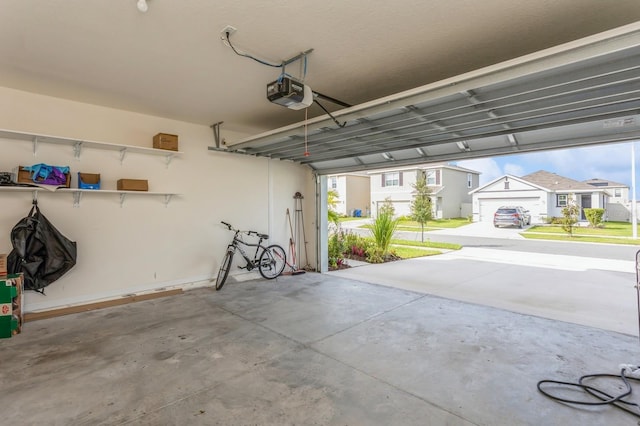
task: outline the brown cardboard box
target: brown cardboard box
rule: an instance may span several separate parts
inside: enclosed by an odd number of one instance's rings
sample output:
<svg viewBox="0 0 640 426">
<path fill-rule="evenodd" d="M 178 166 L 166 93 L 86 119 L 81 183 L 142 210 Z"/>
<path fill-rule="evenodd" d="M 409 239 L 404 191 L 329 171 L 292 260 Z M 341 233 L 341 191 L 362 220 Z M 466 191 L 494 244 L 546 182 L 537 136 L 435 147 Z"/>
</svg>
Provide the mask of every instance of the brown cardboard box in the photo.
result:
<svg viewBox="0 0 640 426">
<path fill-rule="evenodd" d="M 18 183 L 33 184 L 37 184 L 37 182 L 34 182 L 31 177 L 31 173 L 22 166 L 19 166 L 17 175 L 16 179 Z M 66 173 L 66 185 L 63 186 L 70 189 L 71 178 L 70 173 Z M 64 185 L 59 185 L 62 186 Z"/>
<path fill-rule="evenodd" d="M 178 135 L 167 134 L 163 133 L 159 133 L 153 137 L 153 148 L 167 150 L 178 151 Z"/>
<path fill-rule="evenodd" d="M 119 179 L 117 182 L 117 190 L 138 191 L 148 191 L 148 180 L 128 179 Z"/>
<path fill-rule="evenodd" d="M 0 276 L 7 275 L 7 254 L 0 254 Z"/>
</svg>

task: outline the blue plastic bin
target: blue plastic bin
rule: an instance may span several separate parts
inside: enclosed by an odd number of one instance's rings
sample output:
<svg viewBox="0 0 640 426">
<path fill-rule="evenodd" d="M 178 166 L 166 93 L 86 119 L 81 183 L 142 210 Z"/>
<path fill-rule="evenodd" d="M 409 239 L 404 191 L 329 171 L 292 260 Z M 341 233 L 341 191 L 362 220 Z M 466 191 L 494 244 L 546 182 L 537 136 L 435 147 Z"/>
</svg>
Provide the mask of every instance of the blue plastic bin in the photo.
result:
<svg viewBox="0 0 640 426">
<path fill-rule="evenodd" d="M 87 189 L 100 190 L 100 174 L 95 174 L 78 172 L 78 189 Z"/>
</svg>

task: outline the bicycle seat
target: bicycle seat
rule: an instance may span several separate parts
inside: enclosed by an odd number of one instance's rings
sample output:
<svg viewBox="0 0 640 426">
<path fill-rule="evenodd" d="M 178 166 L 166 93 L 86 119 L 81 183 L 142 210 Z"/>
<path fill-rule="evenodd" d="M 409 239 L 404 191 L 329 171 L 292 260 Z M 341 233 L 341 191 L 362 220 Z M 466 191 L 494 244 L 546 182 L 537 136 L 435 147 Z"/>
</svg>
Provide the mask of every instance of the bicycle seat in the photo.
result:
<svg viewBox="0 0 640 426">
<path fill-rule="evenodd" d="M 256 233 L 257 236 L 262 239 L 267 239 L 270 237 L 266 234 L 264 234 Z"/>
</svg>

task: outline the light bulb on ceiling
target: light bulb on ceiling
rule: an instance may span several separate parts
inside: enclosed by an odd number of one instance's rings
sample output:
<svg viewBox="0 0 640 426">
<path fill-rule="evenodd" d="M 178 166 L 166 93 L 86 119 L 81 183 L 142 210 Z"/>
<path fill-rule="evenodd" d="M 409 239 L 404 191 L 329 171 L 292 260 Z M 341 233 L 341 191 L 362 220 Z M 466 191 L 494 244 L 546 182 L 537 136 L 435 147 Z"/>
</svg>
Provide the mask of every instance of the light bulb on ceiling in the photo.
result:
<svg viewBox="0 0 640 426">
<path fill-rule="evenodd" d="M 146 0 L 138 0 L 137 3 L 137 7 L 140 12 L 147 12 L 148 8 L 148 6 Z"/>
</svg>

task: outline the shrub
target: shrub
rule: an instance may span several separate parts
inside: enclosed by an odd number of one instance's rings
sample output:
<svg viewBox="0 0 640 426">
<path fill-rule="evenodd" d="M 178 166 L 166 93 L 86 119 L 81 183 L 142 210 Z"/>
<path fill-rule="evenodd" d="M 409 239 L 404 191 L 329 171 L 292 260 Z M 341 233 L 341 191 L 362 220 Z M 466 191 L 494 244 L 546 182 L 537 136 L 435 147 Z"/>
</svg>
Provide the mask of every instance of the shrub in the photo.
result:
<svg viewBox="0 0 640 426">
<path fill-rule="evenodd" d="M 605 209 L 599 208 L 585 208 L 584 211 L 586 217 L 589 222 L 591 227 L 597 227 L 602 224 L 602 219 L 605 213 Z"/>
<path fill-rule="evenodd" d="M 367 256 L 367 261 L 371 263 L 382 263 L 385 261 L 385 257 L 383 251 L 379 248 L 375 246 L 370 246 L 367 250 L 366 252 Z"/>
<path fill-rule="evenodd" d="M 348 257 L 367 258 L 367 250 L 369 246 L 374 246 L 373 240 L 365 238 L 353 233 L 346 233 L 344 239 L 344 255 Z"/>
<path fill-rule="evenodd" d="M 340 230 L 340 231 L 335 232 L 329 237 L 328 246 L 328 260 L 330 268 L 336 268 L 341 265 L 344 261 L 344 232 Z"/>
</svg>

